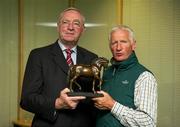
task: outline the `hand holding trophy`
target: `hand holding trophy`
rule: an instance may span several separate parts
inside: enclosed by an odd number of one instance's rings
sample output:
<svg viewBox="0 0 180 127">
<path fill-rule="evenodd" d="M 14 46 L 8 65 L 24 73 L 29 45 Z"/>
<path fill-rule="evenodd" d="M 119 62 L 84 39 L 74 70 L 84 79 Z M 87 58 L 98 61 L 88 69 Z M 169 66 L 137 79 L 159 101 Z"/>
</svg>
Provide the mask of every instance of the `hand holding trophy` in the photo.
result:
<svg viewBox="0 0 180 127">
<path fill-rule="evenodd" d="M 101 73 L 102 68 L 106 68 L 108 66 L 109 60 L 103 57 L 98 57 L 89 65 L 79 64 L 75 65 L 71 65 L 69 70 L 68 77 L 68 82 L 70 86 L 70 90 L 71 92 L 67 95 L 72 96 L 78 96 L 95 97 L 102 96 L 102 94 L 97 94 L 99 93 L 95 92 L 101 90 L 101 86 L 102 82 Z"/>
</svg>

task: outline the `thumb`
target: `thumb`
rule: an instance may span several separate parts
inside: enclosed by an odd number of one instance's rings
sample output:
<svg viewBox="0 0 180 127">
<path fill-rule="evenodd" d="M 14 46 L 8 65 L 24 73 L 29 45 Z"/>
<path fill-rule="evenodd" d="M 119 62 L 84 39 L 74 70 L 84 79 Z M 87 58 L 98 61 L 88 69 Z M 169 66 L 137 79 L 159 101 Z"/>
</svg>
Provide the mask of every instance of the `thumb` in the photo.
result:
<svg viewBox="0 0 180 127">
<path fill-rule="evenodd" d="M 63 89 L 61 93 L 64 94 L 70 92 L 70 89 L 66 88 L 64 89 Z"/>
</svg>

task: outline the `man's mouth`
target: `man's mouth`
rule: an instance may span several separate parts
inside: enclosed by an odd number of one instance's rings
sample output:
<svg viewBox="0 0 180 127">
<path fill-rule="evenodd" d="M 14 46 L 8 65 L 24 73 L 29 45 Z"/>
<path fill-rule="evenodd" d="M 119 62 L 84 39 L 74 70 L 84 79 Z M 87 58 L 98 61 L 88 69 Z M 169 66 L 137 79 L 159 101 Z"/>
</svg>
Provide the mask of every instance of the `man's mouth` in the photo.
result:
<svg viewBox="0 0 180 127">
<path fill-rule="evenodd" d="M 116 56 L 122 56 L 124 54 L 120 53 L 116 53 Z"/>
<path fill-rule="evenodd" d="M 74 35 L 74 32 L 70 33 L 72 32 L 64 33 L 67 35 Z"/>
</svg>

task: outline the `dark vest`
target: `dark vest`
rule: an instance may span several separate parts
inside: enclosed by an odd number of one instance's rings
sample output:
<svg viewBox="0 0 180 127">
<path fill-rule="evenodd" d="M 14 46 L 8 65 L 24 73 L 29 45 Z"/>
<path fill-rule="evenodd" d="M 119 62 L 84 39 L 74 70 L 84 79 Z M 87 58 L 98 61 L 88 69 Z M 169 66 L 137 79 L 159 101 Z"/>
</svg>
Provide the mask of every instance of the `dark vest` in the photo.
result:
<svg viewBox="0 0 180 127">
<path fill-rule="evenodd" d="M 139 75 L 145 71 L 148 71 L 145 67 L 140 64 L 139 63 L 136 56 L 134 52 L 133 52 L 130 57 L 126 60 L 122 62 L 117 62 L 112 59 L 111 61 L 112 65 L 104 72 L 103 79 L 102 90 L 103 90 L 109 93 L 112 97 L 114 99 L 121 104 L 130 108 L 136 109 L 134 108 L 136 108 L 134 104 L 134 97 L 135 81 L 138 79 Z M 97 126 L 95 127 L 124 127 L 120 122 L 120 121 L 113 116 L 109 110 L 108 111 L 104 110 L 98 111 L 97 120 Z"/>
</svg>

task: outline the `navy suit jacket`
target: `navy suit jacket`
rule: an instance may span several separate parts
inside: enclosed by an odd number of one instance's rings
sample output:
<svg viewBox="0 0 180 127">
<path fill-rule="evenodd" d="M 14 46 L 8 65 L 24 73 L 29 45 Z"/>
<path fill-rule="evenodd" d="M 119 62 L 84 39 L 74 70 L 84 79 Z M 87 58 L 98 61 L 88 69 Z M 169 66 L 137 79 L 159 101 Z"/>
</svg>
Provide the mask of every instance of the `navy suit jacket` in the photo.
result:
<svg viewBox="0 0 180 127">
<path fill-rule="evenodd" d="M 34 127 L 93 127 L 95 122 L 94 112 L 94 108 L 90 100 L 87 99 L 80 102 L 75 110 L 63 109 L 55 111 L 55 98 L 59 97 L 60 91 L 67 87 L 68 87 L 67 80 L 67 76 L 69 67 L 66 62 L 65 58 L 61 49 L 57 41 L 56 42 L 48 46 L 32 50 L 29 56 L 26 67 L 23 83 L 21 99 L 20 105 L 24 109 L 35 114 L 32 125 Z M 90 64 L 93 59 L 96 59 L 97 55 L 81 47 L 77 46 L 77 64 Z"/>
</svg>

